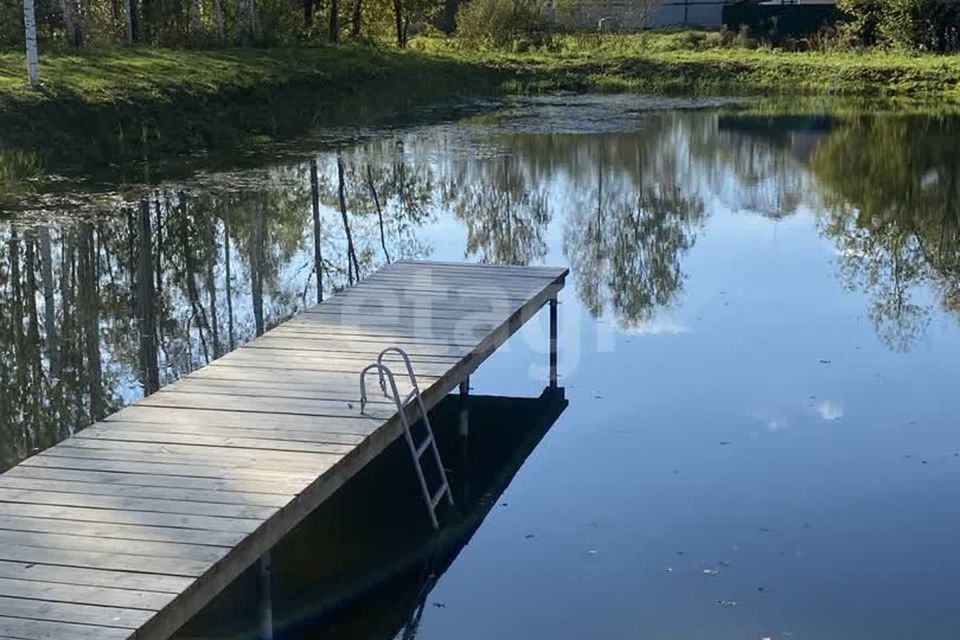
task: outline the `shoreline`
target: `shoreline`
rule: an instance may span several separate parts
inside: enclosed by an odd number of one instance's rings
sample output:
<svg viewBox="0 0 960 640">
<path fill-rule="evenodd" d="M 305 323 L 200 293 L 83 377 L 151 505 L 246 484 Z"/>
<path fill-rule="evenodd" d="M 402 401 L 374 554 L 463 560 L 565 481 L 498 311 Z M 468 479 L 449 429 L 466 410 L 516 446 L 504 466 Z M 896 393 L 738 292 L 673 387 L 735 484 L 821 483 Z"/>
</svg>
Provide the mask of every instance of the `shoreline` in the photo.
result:
<svg viewBox="0 0 960 640">
<path fill-rule="evenodd" d="M 42 92 L 29 91 L 19 76 L 23 56 L 0 53 L 0 164 L 40 165 L 52 169 L 83 164 L 105 166 L 254 145 L 260 142 L 293 138 L 317 126 L 382 124 L 405 119 L 412 109 L 457 99 L 557 92 L 634 93 L 693 96 L 722 95 L 767 98 L 844 98 L 920 104 L 934 110 L 960 106 L 960 56 L 909 56 L 886 53 L 797 53 L 744 49 L 672 50 L 643 52 L 649 41 L 641 36 L 615 36 L 584 45 L 567 36 L 560 51 L 515 54 L 465 53 L 428 40 L 422 50 L 403 51 L 369 46 L 313 46 L 211 50 L 120 49 L 84 52 L 80 55 L 53 54 L 41 58 L 45 82 Z M 15 179 L 17 170 L 0 168 L 0 181 Z"/>
</svg>

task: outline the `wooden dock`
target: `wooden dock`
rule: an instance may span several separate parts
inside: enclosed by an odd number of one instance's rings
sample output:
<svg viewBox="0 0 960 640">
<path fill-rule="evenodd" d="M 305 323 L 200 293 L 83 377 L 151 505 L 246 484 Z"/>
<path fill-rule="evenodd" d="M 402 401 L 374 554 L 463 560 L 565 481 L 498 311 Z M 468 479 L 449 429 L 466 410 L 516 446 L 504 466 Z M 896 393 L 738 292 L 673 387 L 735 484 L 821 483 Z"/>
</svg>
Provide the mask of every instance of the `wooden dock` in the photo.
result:
<svg viewBox="0 0 960 640">
<path fill-rule="evenodd" d="M 106 640 L 167 638 L 246 569 L 265 556 L 282 537 L 404 432 L 395 405 L 379 396 L 360 414 L 358 373 L 386 347 L 398 346 L 410 354 L 428 410 L 464 381 L 499 346 L 545 305 L 549 305 L 551 383 L 556 383 L 556 299 L 568 272 L 564 269 L 399 261 L 382 269 L 361 284 L 307 310 L 246 345 L 0 475 L 0 640 Z"/>
</svg>

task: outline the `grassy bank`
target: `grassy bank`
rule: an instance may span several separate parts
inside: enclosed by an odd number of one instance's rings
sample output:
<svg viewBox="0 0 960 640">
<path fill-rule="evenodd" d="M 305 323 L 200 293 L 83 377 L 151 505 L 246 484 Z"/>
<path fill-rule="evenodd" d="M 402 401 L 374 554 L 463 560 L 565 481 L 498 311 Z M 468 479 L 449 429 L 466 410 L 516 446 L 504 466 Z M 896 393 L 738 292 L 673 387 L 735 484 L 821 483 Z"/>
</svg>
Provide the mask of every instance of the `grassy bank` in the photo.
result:
<svg viewBox="0 0 960 640">
<path fill-rule="evenodd" d="M 559 89 L 585 91 L 638 91 L 659 93 L 821 95 L 932 98 L 960 101 L 960 56 L 915 55 L 881 51 L 792 52 L 771 49 L 720 46 L 713 34 L 687 33 L 674 34 L 649 34 L 638 36 L 564 36 L 556 39 L 550 50 L 520 54 L 485 53 L 477 60 L 486 67 L 506 72 L 518 90 L 532 92 Z"/>
<path fill-rule="evenodd" d="M 217 148 L 264 139 L 291 136 L 311 126 L 390 120 L 402 116 L 412 105 L 470 93 L 489 93 L 500 85 L 497 72 L 468 61 L 430 53 L 347 46 L 189 51 L 185 50 L 121 49 L 42 57 L 43 89 L 38 92 L 29 90 L 23 81 L 23 56 L 0 53 L 0 148 L 31 148 L 47 159 L 113 162 L 172 153 Z"/>
<path fill-rule="evenodd" d="M 557 36 L 543 49 L 523 53 L 465 52 L 448 41 L 421 39 L 411 51 L 359 46 L 179 51 L 146 49 L 93 51 L 78 55 L 42 56 L 43 91 L 33 92 L 24 87 L 22 55 L 0 53 L 0 148 L 32 148 L 46 158 L 105 162 L 222 147 L 253 140 L 293 135 L 314 124 L 332 125 L 400 117 L 411 105 L 472 93 L 567 91 L 637 91 L 650 93 L 821 95 L 902 97 L 960 103 L 960 56 L 916 56 L 883 52 L 795 53 L 758 48 L 723 46 L 716 34 L 685 32 L 618 36 Z"/>
</svg>

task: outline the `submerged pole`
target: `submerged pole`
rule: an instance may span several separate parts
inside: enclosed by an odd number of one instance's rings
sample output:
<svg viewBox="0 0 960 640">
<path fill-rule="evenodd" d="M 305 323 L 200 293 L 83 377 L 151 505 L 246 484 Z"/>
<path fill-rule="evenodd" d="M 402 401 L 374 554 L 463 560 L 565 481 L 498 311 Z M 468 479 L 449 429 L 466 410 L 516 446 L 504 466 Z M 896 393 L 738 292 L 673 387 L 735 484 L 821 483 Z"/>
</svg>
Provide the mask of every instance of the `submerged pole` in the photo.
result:
<svg viewBox="0 0 960 640">
<path fill-rule="evenodd" d="M 549 352 L 549 365 L 550 369 L 549 378 L 549 387 L 556 388 L 558 384 L 557 365 L 557 341 L 558 327 L 557 308 L 558 302 L 556 297 L 550 299 L 549 304 L 550 339 Z"/>
<path fill-rule="evenodd" d="M 257 562 L 257 582 L 259 607 L 258 640 L 273 640 L 272 591 L 271 585 L 272 581 L 272 564 L 270 551 L 266 551 Z"/>
<path fill-rule="evenodd" d="M 469 434 L 469 420 L 468 401 L 470 380 L 469 376 L 459 384 L 459 405 L 460 409 L 459 416 L 459 436 L 466 438 Z"/>
<path fill-rule="evenodd" d="M 469 376 L 459 384 L 459 427 L 458 432 L 460 447 L 459 492 L 460 498 L 463 504 L 468 504 L 470 500 L 470 485 L 469 424 L 469 398 L 470 380 Z"/>
</svg>

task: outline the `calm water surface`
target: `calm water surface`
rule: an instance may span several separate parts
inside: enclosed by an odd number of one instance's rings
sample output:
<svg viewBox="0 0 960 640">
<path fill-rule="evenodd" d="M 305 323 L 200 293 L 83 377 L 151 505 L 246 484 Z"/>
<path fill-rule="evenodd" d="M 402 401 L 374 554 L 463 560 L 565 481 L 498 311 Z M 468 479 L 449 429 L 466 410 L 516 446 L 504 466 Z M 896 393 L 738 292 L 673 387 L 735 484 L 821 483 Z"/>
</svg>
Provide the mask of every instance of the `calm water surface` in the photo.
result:
<svg viewBox="0 0 960 640">
<path fill-rule="evenodd" d="M 495 485 L 477 523 L 407 610 L 419 639 L 560 638 L 895 640 L 957 637 L 960 557 L 960 119 L 901 115 L 757 115 L 729 106 L 701 108 L 629 97 L 530 100 L 454 123 L 372 133 L 342 148 L 344 195 L 362 271 L 371 272 L 391 257 L 570 266 L 561 307 L 561 375 L 569 404 L 505 487 Z M 23 184 L 0 200 L 14 214 L 0 225 L 0 451 L 5 467 L 208 361 L 317 300 L 316 262 L 321 262 L 326 293 L 347 283 L 344 223 L 338 207 L 337 153 L 327 149 L 307 159 L 144 187 L 53 181 Z M 472 380 L 475 394 L 537 397 L 546 382 L 546 322 L 539 318 L 481 367 Z M 374 596 L 319 619 L 307 603 L 293 637 L 403 637 Z M 310 174 L 315 174 L 320 211 L 313 216 Z M 370 184 L 382 206 L 384 240 Z M 408 518 L 426 519 L 414 500 Z"/>
</svg>

